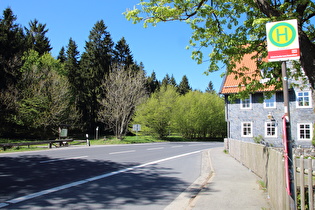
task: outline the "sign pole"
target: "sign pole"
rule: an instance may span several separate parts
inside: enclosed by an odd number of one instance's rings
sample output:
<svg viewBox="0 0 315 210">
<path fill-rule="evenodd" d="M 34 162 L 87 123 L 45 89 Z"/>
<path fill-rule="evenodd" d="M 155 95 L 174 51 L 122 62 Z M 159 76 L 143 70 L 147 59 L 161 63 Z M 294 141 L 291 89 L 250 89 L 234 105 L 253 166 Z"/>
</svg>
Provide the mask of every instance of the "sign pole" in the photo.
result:
<svg viewBox="0 0 315 210">
<path fill-rule="evenodd" d="M 293 144 L 291 136 L 290 112 L 289 105 L 288 79 L 287 74 L 286 61 L 282 61 L 282 72 L 283 86 L 284 108 L 284 117 L 283 123 L 286 123 L 283 127 L 284 131 L 284 142 L 283 140 L 284 146 L 285 168 L 285 169 L 287 188 L 288 195 L 290 195 L 290 209 L 295 209 L 295 204 L 296 200 L 294 191 L 294 187 L 293 158 Z"/>
<path fill-rule="evenodd" d="M 283 128 L 283 144 L 284 148 L 285 168 L 285 174 L 286 190 L 289 197 L 290 205 L 290 209 L 296 209 L 296 199 L 294 190 L 293 155 L 293 141 L 291 135 L 291 129 L 289 103 L 288 81 L 287 74 L 286 61 L 300 59 L 300 54 L 298 34 L 298 25 L 296 19 L 289 20 L 276 22 L 266 23 L 268 58 L 268 62 L 281 61 L 282 63 L 282 73 L 283 89 L 284 105 Z"/>
</svg>

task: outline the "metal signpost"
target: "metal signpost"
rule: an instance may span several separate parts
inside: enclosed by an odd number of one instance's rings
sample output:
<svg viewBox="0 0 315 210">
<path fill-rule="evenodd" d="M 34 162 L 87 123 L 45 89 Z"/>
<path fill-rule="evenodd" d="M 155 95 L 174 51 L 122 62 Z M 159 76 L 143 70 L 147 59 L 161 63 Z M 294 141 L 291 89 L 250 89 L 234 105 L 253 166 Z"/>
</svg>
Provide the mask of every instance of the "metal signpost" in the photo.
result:
<svg viewBox="0 0 315 210">
<path fill-rule="evenodd" d="M 282 61 L 282 77 L 283 85 L 284 105 L 283 128 L 283 136 L 284 154 L 285 162 L 286 184 L 286 188 L 287 192 L 291 199 L 290 202 L 291 209 L 295 209 L 295 204 L 296 200 L 294 190 L 293 158 L 293 154 L 292 147 L 293 145 L 291 137 L 290 113 L 289 104 L 288 82 L 286 64 L 286 60 L 295 60 L 300 58 L 299 40 L 298 37 L 297 19 L 277 22 L 268 23 L 266 24 L 267 36 L 268 58 L 269 62 Z"/>
<path fill-rule="evenodd" d="M 138 131 L 142 130 L 141 129 L 141 125 L 139 124 L 134 124 L 133 127 L 133 131 L 136 131 L 136 139 L 138 139 L 137 136 Z"/>
</svg>

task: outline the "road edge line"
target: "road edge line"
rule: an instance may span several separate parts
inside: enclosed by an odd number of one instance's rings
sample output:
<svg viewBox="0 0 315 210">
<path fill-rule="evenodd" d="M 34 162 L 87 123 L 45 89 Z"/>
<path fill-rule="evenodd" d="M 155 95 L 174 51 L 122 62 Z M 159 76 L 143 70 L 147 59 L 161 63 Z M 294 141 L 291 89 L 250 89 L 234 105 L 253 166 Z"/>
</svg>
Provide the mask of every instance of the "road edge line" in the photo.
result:
<svg viewBox="0 0 315 210">
<path fill-rule="evenodd" d="M 15 204 L 19 203 L 35 198 L 52 193 L 60 191 L 66 189 L 80 185 L 105 178 L 116 175 L 122 173 L 151 165 L 156 164 L 170 160 L 186 156 L 198 153 L 202 151 L 203 150 L 199 150 L 197 151 L 191 152 L 162 159 L 146 163 L 131 167 L 111 172 L 93 177 L 92 177 L 82 180 L 70 183 L 52 188 L 33 193 L 23 196 L 11 199 L 7 201 L 0 203 L 0 208 L 6 207 L 11 204 Z"/>
</svg>

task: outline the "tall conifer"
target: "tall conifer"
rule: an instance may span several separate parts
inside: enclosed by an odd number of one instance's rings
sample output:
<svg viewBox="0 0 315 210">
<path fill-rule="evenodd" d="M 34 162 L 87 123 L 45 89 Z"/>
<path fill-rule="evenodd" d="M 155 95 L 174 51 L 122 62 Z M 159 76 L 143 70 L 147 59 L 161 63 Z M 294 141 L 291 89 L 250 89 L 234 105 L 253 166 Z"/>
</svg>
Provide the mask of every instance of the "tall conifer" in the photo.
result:
<svg viewBox="0 0 315 210">
<path fill-rule="evenodd" d="M 59 52 L 58 57 L 57 55 L 57 60 L 58 60 L 62 63 L 64 63 L 66 60 L 65 49 L 63 46 Z"/>
<path fill-rule="evenodd" d="M 25 39 L 22 28 L 19 25 L 15 23 L 16 19 L 17 19 L 10 8 L 6 8 L 3 13 L 3 18 L 0 18 L 0 78 L 0 90 L 5 89 L 10 85 L 15 85 L 18 80 L 20 73 L 19 69 L 22 65 L 21 58 L 23 54 L 25 48 L 24 47 Z"/>
<path fill-rule="evenodd" d="M 91 131 L 95 130 L 97 119 L 97 115 L 99 107 L 98 103 L 98 99 L 101 93 L 100 88 L 105 75 L 109 73 L 111 67 L 113 55 L 113 48 L 114 44 L 111 38 L 111 36 L 106 27 L 103 20 L 96 22 L 90 33 L 88 41 L 86 42 L 85 51 L 82 55 L 80 63 L 82 79 L 83 79 L 83 84 L 81 88 L 83 88 L 84 94 L 82 99 L 84 106 L 82 109 L 83 118 L 86 123 L 87 128 Z"/>
<path fill-rule="evenodd" d="M 186 75 L 185 74 L 182 78 L 182 79 L 178 87 L 178 91 L 181 95 L 185 95 L 187 93 L 192 89 L 189 84 L 188 79 Z"/>
<path fill-rule="evenodd" d="M 134 64 L 133 55 L 132 57 L 131 51 L 128 44 L 127 44 L 125 39 L 123 36 L 117 43 L 115 46 L 114 55 L 114 61 L 126 67 L 124 68 L 126 69 L 133 64 Z"/>
<path fill-rule="evenodd" d="M 46 24 L 40 24 L 36 18 L 34 21 L 30 21 L 29 25 L 29 29 L 25 27 L 26 33 L 26 38 L 28 47 L 36 51 L 41 55 L 42 55 L 46 52 L 50 52 L 51 48 L 49 39 L 46 36 L 47 31 L 48 33 L 48 29 L 46 29 Z"/>
</svg>

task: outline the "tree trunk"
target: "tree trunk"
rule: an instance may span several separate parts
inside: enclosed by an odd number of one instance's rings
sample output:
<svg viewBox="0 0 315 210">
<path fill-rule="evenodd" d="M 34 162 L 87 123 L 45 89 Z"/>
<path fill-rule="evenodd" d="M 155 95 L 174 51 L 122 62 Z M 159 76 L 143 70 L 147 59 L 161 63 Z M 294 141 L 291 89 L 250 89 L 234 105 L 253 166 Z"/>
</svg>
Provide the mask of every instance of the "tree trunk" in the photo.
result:
<svg viewBox="0 0 315 210">
<path fill-rule="evenodd" d="M 300 30 L 299 32 L 300 46 L 300 51 L 301 51 L 300 55 L 301 65 L 303 68 L 306 76 L 307 76 L 311 86 L 314 90 L 315 86 L 315 45 L 312 43 L 304 32 Z"/>
</svg>

